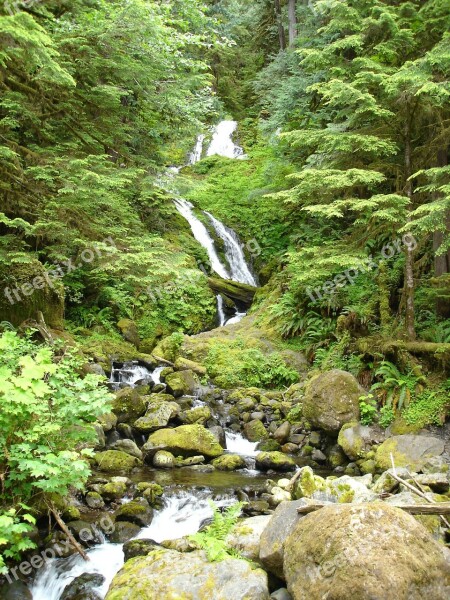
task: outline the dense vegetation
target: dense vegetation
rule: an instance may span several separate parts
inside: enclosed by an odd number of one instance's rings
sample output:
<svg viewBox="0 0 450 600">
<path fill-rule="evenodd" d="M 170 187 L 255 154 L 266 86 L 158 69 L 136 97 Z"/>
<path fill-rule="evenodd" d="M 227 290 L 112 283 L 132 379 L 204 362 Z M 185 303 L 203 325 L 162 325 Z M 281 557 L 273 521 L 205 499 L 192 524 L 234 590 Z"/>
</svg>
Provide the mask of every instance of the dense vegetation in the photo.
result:
<svg viewBox="0 0 450 600">
<path fill-rule="evenodd" d="M 222 387 L 247 386 L 285 387 L 297 381 L 298 373 L 281 358 L 280 350 L 303 351 L 314 370 L 343 369 L 355 375 L 371 394 L 361 399 L 363 420 L 389 426 L 397 416 L 405 429 L 443 423 L 448 413 L 450 344 L 450 15 L 448 0 L 320 0 L 289 2 L 266 0 L 105 0 L 43 1 L 5 3 L 0 12 L 0 322 L 5 332 L 0 340 L 0 481 L 7 511 L 0 519 L 0 548 L 7 545 L 10 558 L 25 548 L 23 518 L 33 521 L 26 504 L 42 492 L 65 495 L 69 487 L 81 487 L 90 473 L 83 446 L 93 436 L 92 422 L 107 410 L 108 396 L 94 375 L 81 376 L 80 365 L 91 357 L 103 365 L 104 356 L 151 352 L 164 337 L 200 333 L 216 324 L 216 299 L 200 266 L 209 260 L 174 207 L 166 167 L 185 164 L 197 134 L 227 115 L 239 120 L 238 139 L 248 156 L 244 161 L 212 156 L 182 170 L 177 188 L 199 208 L 211 212 L 260 249 L 252 258 L 262 286 L 254 305 L 252 326 L 266 333 L 277 352 L 267 355 L 243 339 L 211 342 L 205 362 L 208 373 Z M 40 311 L 53 334 L 79 350 L 41 344 L 14 331 L 24 322 L 34 327 Z"/>
</svg>

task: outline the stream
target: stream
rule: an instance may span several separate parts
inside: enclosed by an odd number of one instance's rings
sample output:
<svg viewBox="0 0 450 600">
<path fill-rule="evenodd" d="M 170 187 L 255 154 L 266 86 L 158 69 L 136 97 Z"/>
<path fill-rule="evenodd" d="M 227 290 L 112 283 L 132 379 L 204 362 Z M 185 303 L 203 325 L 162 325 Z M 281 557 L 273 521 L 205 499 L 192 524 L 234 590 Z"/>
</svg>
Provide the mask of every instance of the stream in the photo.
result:
<svg viewBox="0 0 450 600">
<path fill-rule="evenodd" d="M 155 510 L 152 524 L 139 532 L 137 539 L 150 539 L 156 542 L 177 538 L 197 532 L 204 521 L 212 516 L 212 509 L 208 501 L 212 498 L 221 508 L 237 501 L 235 489 L 245 490 L 249 494 L 264 487 L 266 476 L 253 469 L 257 443 L 248 442 L 240 433 L 225 428 L 227 451 L 245 457 L 247 468 L 234 472 L 202 472 L 183 469 L 161 470 L 145 467 L 131 476 L 138 481 L 154 481 L 165 488 L 161 509 Z M 104 538 L 101 543 L 87 550 L 91 562 L 87 563 L 77 554 L 64 558 L 53 558 L 39 571 L 31 587 L 33 600 L 60 600 L 65 588 L 76 578 L 86 573 L 99 573 L 105 578 L 102 584 L 94 589 L 99 598 L 104 598 L 112 580 L 124 563 L 123 545 L 110 543 Z M 212 230 L 223 242 L 225 260 L 220 258 L 213 239 L 207 227 L 194 213 L 194 206 L 182 197 L 173 201 L 178 211 L 188 222 L 195 238 L 206 250 L 213 271 L 223 278 L 256 286 L 257 282 L 246 260 L 242 245 L 236 233 L 208 212 L 204 211 L 205 221 L 210 223 Z M 156 384 L 161 383 L 160 374 L 164 367 L 159 367 L 151 371 L 136 360 L 121 364 L 113 364 L 111 373 L 110 384 L 113 389 L 129 386 L 133 387 L 141 382 L 152 381 Z M 232 137 L 238 124 L 233 121 L 222 121 L 214 130 L 211 143 L 206 152 L 207 156 L 217 155 L 238 159 L 246 159 L 242 149 L 234 143 Z M 237 322 L 247 314 L 237 308 L 234 315 L 225 310 L 223 297 L 219 294 L 217 298 L 218 319 L 220 327 Z M 189 165 L 197 164 L 204 154 L 204 135 L 199 135 L 195 147 L 187 160 Z M 224 418 L 219 411 L 215 416 L 225 425 Z M 172 173 L 175 177 L 179 169 L 173 168 Z M 195 402 L 201 406 L 201 399 L 196 398 Z"/>
</svg>

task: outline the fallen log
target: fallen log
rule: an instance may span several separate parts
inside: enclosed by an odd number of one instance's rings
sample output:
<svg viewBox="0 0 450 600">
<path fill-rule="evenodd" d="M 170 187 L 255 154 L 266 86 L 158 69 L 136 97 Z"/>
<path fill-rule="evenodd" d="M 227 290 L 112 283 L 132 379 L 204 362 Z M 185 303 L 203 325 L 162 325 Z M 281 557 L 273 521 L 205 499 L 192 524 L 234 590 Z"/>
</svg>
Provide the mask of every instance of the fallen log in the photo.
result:
<svg viewBox="0 0 450 600">
<path fill-rule="evenodd" d="M 249 306 L 252 304 L 255 295 L 258 288 L 250 285 L 229 280 L 223 279 L 219 277 L 209 277 L 208 280 L 209 287 L 216 293 L 222 294 L 236 301 L 239 301 Z"/>
<path fill-rule="evenodd" d="M 415 515 L 450 515 L 450 503 L 436 503 L 436 504 L 398 505 L 396 507 L 401 509 L 410 514 Z M 305 506 L 299 507 L 296 512 L 305 515 L 317 511 L 330 504 L 316 503 Z"/>
</svg>

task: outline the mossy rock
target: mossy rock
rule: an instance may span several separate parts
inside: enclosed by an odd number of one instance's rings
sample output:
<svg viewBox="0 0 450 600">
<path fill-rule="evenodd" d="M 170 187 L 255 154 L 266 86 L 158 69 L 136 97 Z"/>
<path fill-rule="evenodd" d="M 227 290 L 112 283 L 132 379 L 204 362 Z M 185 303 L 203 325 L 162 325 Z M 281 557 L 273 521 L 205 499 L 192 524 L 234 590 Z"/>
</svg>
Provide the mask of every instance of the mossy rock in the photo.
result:
<svg viewBox="0 0 450 600">
<path fill-rule="evenodd" d="M 212 414 L 210 408 L 207 406 L 200 406 L 184 412 L 180 415 L 180 419 L 183 423 L 190 424 L 197 424 L 204 425 L 211 418 Z"/>
<path fill-rule="evenodd" d="M 267 439 L 269 435 L 263 424 L 260 420 L 255 419 L 249 422 L 244 425 L 244 434 L 247 439 L 252 442 L 258 442 Z"/>
<path fill-rule="evenodd" d="M 372 427 L 366 426 L 356 422 L 352 422 L 344 425 L 339 432 L 338 441 L 339 446 L 342 448 L 348 458 L 355 461 L 366 456 L 374 444 L 378 444 L 384 441 L 384 435 L 379 431 Z"/>
<path fill-rule="evenodd" d="M 275 439 L 267 439 L 258 443 L 257 447 L 257 451 L 258 450 L 262 452 L 269 452 L 280 451 L 281 446 L 280 445 Z"/>
<path fill-rule="evenodd" d="M 151 434 L 147 442 L 142 449 L 147 456 L 147 460 L 152 457 L 159 450 L 166 450 L 176 455 L 191 456 L 201 454 L 211 458 L 215 458 L 222 455 L 224 450 L 213 434 L 201 425 L 193 424 L 195 425 L 185 425 L 172 429 L 163 429 Z"/>
<path fill-rule="evenodd" d="M 145 414 L 147 407 L 146 401 L 144 399 L 138 392 L 138 391 L 132 388 L 124 388 L 116 393 L 112 403 L 112 411 L 117 417 L 118 423 L 126 423 L 133 424 L 137 419 Z"/>
<path fill-rule="evenodd" d="M 142 461 L 124 452 L 113 450 L 109 450 L 107 451 L 98 453 L 94 455 L 94 459 L 98 466 L 99 470 L 106 472 L 117 472 L 121 471 L 128 472 L 138 466 L 142 465 Z"/>
<path fill-rule="evenodd" d="M 352 374 L 336 369 L 319 375 L 312 379 L 307 386 L 303 403 L 303 416 L 314 426 L 329 432 L 338 432 L 344 424 L 354 421 L 358 421 L 360 416 L 359 398 L 366 393 Z"/>
<path fill-rule="evenodd" d="M 330 505 L 299 520 L 285 542 L 284 559 L 284 573 L 289 591 L 294 598 L 307 598 L 313 600 L 327 597 L 339 600 L 354 598 L 365 600 L 381 599 L 386 600 L 419 600 L 426 598 L 437 600 L 447 600 L 450 587 L 450 564 L 445 555 L 445 551 L 412 516 L 399 509 L 380 502 L 375 503 Z"/>
<path fill-rule="evenodd" d="M 157 504 L 159 498 L 163 495 L 164 491 L 160 485 L 153 482 L 140 482 L 136 487 L 136 494 L 145 498 L 152 507 Z"/>
<path fill-rule="evenodd" d="M 402 435 L 391 437 L 378 447 L 376 454 L 376 461 L 377 469 L 382 472 L 392 468 L 391 453 L 396 467 L 405 467 L 411 470 L 419 473 L 430 458 L 441 456 L 445 450 L 444 442 L 440 439 L 435 437 L 422 435 Z"/>
<path fill-rule="evenodd" d="M 140 340 L 138 330 L 136 324 L 133 320 L 124 318 L 118 321 L 117 326 L 121 333 L 124 340 L 130 343 L 138 349 L 140 345 Z"/>
<path fill-rule="evenodd" d="M 175 368 L 180 371 L 183 370 L 190 370 L 200 377 L 204 377 L 207 372 L 206 368 L 200 364 L 190 360 L 182 357 L 178 357 L 175 362 Z"/>
<path fill-rule="evenodd" d="M 189 370 L 185 370 L 172 373 L 166 376 L 165 381 L 168 391 L 176 397 L 180 397 L 186 395 L 193 395 L 199 388 L 199 382 L 197 377 L 193 371 Z"/>
<path fill-rule="evenodd" d="M 245 460 L 242 456 L 231 454 L 224 454 L 224 455 L 213 460 L 212 464 L 217 470 L 222 471 L 232 471 L 240 469 L 246 466 Z"/>
<path fill-rule="evenodd" d="M 138 430 L 141 433 L 149 433 L 165 427 L 168 425 L 170 420 L 177 416 L 179 409 L 178 405 L 174 402 L 165 402 L 152 404 L 152 399 L 145 416 L 141 417 L 134 422 L 134 428 Z"/>
<path fill-rule="evenodd" d="M 261 452 L 256 457 L 256 468 L 263 471 L 272 470 L 284 472 L 294 470 L 296 467 L 296 463 L 292 458 L 281 452 L 273 451 L 275 452 Z"/>
<path fill-rule="evenodd" d="M 152 463 L 155 468 L 170 469 L 174 468 L 176 465 L 176 459 L 174 455 L 170 452 L 164 450 L 160 450 L 153 456 Z"/>
<path fill-rule="evenodd" d="M 129 541 L 137 536 L 141 528 L 138 524 L 130 522 L 124 521 L 116 521 L 114 525 L 114 530 L 109 536 L 109 542 L 116 544 L 123 544 Z"/>
<path fill-rule="evenodd" d="M 108 501 L 112 501 L 117 500 L 125 496 L 127 489 L 126 483 L 122 481 L 115 480 L 103 485 L 100 490 L 101 496 Z"/>
<path fill-rule="evenodd" d="M 118 420 L 116 415 L 112 412 L 101 415 L 98 419 L 98 420 L 102 427 L 104 432 L 108 432 L 112 430 L 117 426 Z"/>
<path fill-rule="evenodd" d="M 152 540 L 146 539 L 133 539 L 124 544 L 123 550 L 125 559 L 125 562 L 133 558 L 140 556 L 145 556 L 156 549 L 157 549 L 161 546 Z"/>
<path fill-rule="evenodd" d="M 115 521 L 128 521 L 142 527 L 149 526 L 153 518 L 153 509 L 151 508 L 146 500 L 141 500 L 137 499 L 122 505 L 114 514 Z"/>
<path fill-rule="evenodd" d="M 103 499 L 101 495 L 95 491 L 91 491 L 86 494 L 85 499 L 87 506 L 92 509 L 98 510 L 104 508 L 105 504 Z"/>
</svg>

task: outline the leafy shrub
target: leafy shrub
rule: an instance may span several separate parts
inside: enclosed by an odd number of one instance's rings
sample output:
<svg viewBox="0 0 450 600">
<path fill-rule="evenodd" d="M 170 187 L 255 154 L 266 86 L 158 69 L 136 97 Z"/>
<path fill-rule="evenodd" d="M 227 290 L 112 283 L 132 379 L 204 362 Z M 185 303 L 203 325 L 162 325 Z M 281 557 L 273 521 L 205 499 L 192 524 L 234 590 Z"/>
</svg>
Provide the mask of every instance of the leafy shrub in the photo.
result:
<svg viewBox="0 0 450 600">
<path fill-rule="evenodd" d="M 5 559 L 19 560 L 22 552 L 34 548 L 35 544 L 25 535 L 31 530 L 35 520 L 33 516 L 27 513 L 19 515 L 14 508 L 11 508 L 0 515 L 0 574 L 6 574 L 8 570 L 5 564 Z"/>
<path fill-rule="evenodd" d="M 395 417 L 395 413 L 392 407 L 387 406 L 383 406 L 380 410 L 380 415 L 378 421 L 380 426 L 384 428 L 390 427 L 389 426 L 394 421 Z"/>
<path fill-rule="evenodd" d="M 399 369 L 393 363 L 383 360 L 375 375 L 382 380 L 372 386 L 372 391 L 377 391 L 381 397 L 384 404 L 389 407 L 400 410 L 408 405 L 412 396 L 416 391 L 419 385 L 425 383 L 425 376 L 418 375 L 411 370 L 406 374 L 401 373 Z"/>
<path fill-rule="evenodd" d="M 228 547 L 225 541 L 226 538 L 236 524 L 242 509 L 243 503 L 239 502 L 225 509 L 223 514 L 214 502 L 210 501 L 214 514 L 212 523 L 202 531 L 188 537 L 196 543 L 204 550 L 210 562 L 217 562 L 231 557 L 236 558 L 243 558 L 236 550 Z"/>
<path fill-rule="evenodd" d="M 402 416 L 407 423 L 411 425 L 415 425 L 421 428 L 431 424 L 438 425 L 442 425 L 445 421 L 446 415 L 450 407 L 450 401 L 448 393 L 449 392 L 442 388 L 435 391 L 425 391 L 416 397 L 403 412 Z"/>
<path fill-rule="evenodd" d="M 372 424 L 374 420 L 377 413 L 377 402 L 373 395 L 369 394 L 370 395 L 360 396 L 359 403 L 361 416 L 360 420 L 363 425 L 368 425 Z"/>
</svg>

